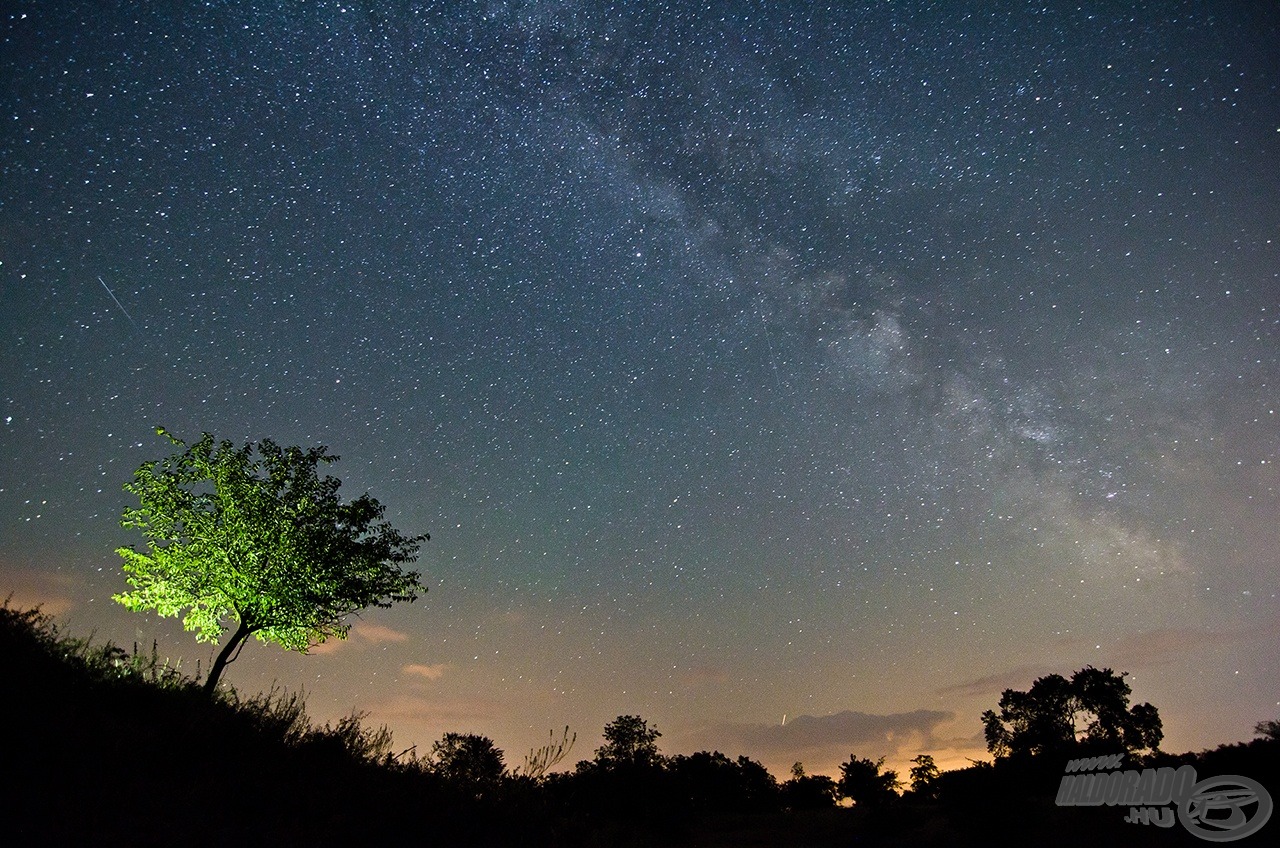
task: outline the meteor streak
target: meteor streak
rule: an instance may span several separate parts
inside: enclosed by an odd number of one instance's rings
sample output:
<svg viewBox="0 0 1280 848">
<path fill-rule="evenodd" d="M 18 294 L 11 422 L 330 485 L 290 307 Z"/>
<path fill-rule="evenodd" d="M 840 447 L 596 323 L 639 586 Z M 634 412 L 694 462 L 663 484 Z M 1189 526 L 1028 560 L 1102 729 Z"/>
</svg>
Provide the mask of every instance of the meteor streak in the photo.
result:
<svg viewBox="0 0 1280 848">
<path fill-rule="evenodd" d="M 135 321 L 105 282 L 101 276 L 96 277 L 115 303 L 125 315 L 128 319 L 137 333 L 141 335 L 141 330 Z"/>
</svg>

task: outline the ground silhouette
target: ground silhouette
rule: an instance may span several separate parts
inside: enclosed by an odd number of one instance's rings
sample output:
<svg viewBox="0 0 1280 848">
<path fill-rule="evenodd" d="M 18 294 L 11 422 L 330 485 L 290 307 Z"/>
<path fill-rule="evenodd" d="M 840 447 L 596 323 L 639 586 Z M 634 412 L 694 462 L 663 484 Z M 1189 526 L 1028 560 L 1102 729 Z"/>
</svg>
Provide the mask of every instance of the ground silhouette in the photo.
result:
<svg viewBox="0 0 1280 848">
<path fill-rule="evenodd" d="M 621 716 L 606 729 L 606 745 L 571 771 L 546 773 L 540 764 L 564 754 L 569 731 L 547 749 L 532 752 L 523 769 L 510 770 L 493 742 L 482 736 L 448 733 L 426 754 L 396 753 L 390 734 L 353 716 L 322 727 L 309 722 L 303 697 L 280 690 L 248 697 L 226 686 L 210 699 L 195 681 L 150 652 L 92 643 L 61 634 L 52 619 L 36 610 L 0 608 L 0 662 L 4 683 L 5 768 L 11 779 L 0 823 L 0 845 L 72 844 L 165 846 L 186 842 L 298 847 L 318 844 L 492 846 L 778 846 L 919 845 L 1170 846 L 1203 844 L 1185 829 L 1124 824 L 1121 807 L 1057 807 L 1054 797 L 1065 768 L 1061 758 L 1012 758 L 941 773 L 923 758 L 912 772 L 928 778 L 899 796 L 880 763 L 851 754 L 843 781 L 806 773 L 799 763 L 790 779 L 781 783 L 750 758 L 706 751 L 666 756 L 656 746 L 661 733 L 638 716 Z M 1192 763 L 1201 776 L 1236 774 L 1256 779 L 1275 797 L 1280 759 L 1280 724 L 1263 722 L 1257 739 L 1195 754 L 1154 753 L 1127 764 L 1158 768 Z M 835 805 L 843 784 L 844 791 L 870 793 L 852 809 Z"/>
</svg>

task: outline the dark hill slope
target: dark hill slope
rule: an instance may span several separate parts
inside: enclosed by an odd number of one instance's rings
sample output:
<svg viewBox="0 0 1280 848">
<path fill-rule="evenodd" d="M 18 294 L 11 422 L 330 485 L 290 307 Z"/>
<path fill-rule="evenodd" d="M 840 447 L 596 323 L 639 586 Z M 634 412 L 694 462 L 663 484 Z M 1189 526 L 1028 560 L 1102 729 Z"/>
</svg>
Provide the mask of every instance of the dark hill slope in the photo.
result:
<svg viewBox="0 0 1280 848">
<path fill-rule="evenodd" d="M 156 662 L 156 658 L 62 637 L 45 615 L 0 608 L 0 706 L 7 738 L 1 758 L 12 789 L 5 794 L 0 844 L 169 846 L 183 843 L 282 846 L 312 844 L 391 844 L 410 838 L 414 844 L 490 844 L 501 841 L 493 816 L 419 768 L 398 768 L 385 754 L 387 735 L 365 729 L 355 718 L 321 729 L 309 727 L 301 698 L 277 693 L 243 701 L 230 694 L 210 701 L 193 682 Z"/>
</svg>

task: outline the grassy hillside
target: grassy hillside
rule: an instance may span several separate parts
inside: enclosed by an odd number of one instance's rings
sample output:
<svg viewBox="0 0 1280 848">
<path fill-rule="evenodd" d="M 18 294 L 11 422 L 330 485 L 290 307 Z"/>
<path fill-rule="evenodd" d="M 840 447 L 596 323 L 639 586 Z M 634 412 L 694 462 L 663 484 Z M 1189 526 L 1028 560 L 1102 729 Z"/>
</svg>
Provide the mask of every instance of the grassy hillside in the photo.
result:
<svg viewBox="0 0 1280 848">
<path fill-rule="evenodd" d="M 146 655 L 63 637 L 45 615 L 0 609 L 0 649 L 6 682 L 4 704 L 10 736 L 4 769 L 19 785 L 7 800 L 1 842 L 8 844 L 176 845 L 182 842 L 291 845 L 322 843 L 390 844 L 404 838 L 443 844 L 486 844 L 497 836 L 475 801 L 463 797 L 422 769 L 398 766 L 388 755 L 388 734 L 369 730 L 353 719 L 319 729 L 309 724 L 301 698 L 278 692 L 246 699 L 229 692 L 211 701 L 192 681 Z"/>
<path fill-rule="evenodd" d="M 3 664 L 4 770 L 14 787 L 0 801 L 0 845 L 98 845 L 159 846 L 226 843 L 238 846 L 367 845 L 587 846 L 630 845 L 716 846 L 977 845 L 994 844 L 1168 846 L 1204 844 L 1178 824 L 1168 829 L 1124 823 L 1122 807 L 1059 807 L 1053 802 L 1063 763 L 985 766 L 941 774 L 935 800 L 906 795 L 865 810 L 803 804 L 749 760 L 714 754 L 668 757 L 635 769 L 585 762 L 574 772 L 537 779 L 506 774 L 479 784 L 426 759 L 393 755 L 391 735 L 350 717 L 333 726 L 313 727 L 300 697 L 278 691 L 246 698 L 226 689 L 211 700 L 195 682 L 148 654 L 66 637 L 45 614 L 0 607 L 0 660 Z M 1194 764 L 1201 778 L 1223 774 L 1247 775 L 1277 794 L 1280 741 L 1272 737 L 1192 755 L 1158 755 L 1145 766 Z M 1274 822 L 1242 846 L 1273 836 L 1280 823 Z"/>
</svg>

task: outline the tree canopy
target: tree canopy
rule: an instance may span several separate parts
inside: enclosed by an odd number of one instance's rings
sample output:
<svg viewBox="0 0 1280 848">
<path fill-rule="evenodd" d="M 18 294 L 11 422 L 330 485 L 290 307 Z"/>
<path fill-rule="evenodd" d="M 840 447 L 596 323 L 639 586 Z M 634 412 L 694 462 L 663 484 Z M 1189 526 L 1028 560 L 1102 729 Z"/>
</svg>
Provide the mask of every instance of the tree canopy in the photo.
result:
<svg viewBox="0 0 1280 848">
<path fill-rule="evenodd" d="M 679 796 L 689 802 L 694 808 L 720 811 L 757 812 L 775 807 L 778 791 L 778 783 L 762 764 L 745 756 L 740 756 L 735 760 L 718 751 L 700 751 L 690 755 L 677 755 L 667 759 L 666 766 L 669 775 L 678 787 Z"/>
<path fill-rule="evenodd" d="M 865 758 L 858 758 L 851 754 L 849 760 L 840 766 L 841 777 L 837 783 L 837 788 L 840 794 L 851 799 L 860 806 L 882 806 L 896 798 L 896 791 L 901 785 L 896 771 L 891 769 L 881 770 L 884 763 L 884 756 L 875 761 Z"/>
<path fill-rule="evenodd" d="M 491 739 L 480 735 L 449 732 L 432 745 L 428 760 L 431 770 L 442 777 L 481 796 L 495 790 L 506 773 L 503 751 L 497 747 Z"/>
<path fill-rule="evenodd" d="M 791 770 L 791 778 L 780 785 L 780 796 L 785 807 L 793 811 L 822 809 L 834 806 L 837 801 L 839 790 L 836 781 L 826 775 L 813 775 L 807 774 L 802 762 L 795 762 Z"/>
<path fill-rule="evenodd" d="M 605 768 L 647 767 L 662 765 L 662 759 L 656 741 L 662 734 L 639 716 L 623 715 L 606 725 L 603 733 L 606 744 L 596 751 L 594 763 Z"/>
<path fill-rule="evenodd" d="M 383 519 L 384 506 L 367 493 L 345 504 L 339 497 L 340 480 L 317 473 L 320 466 L 339 460 L 325 448 L 281 447 L 269 439 L 238 446 L 207 433 L 191 445 L 158 428 L 179 451 L 161 460 L 144 463 L 124 487 L 141 505 L 125 509 L 121 526 L 139 530 L 146 536 L 146 549 L 118 548 L 131 590 L 113 598 L 134 611 L 154 609 L 160 616 L 183 617 L 184 629 L 195 632 L 198 641 L 217 643 L 232 624 L 233 634 L 215 660 L 205 684 L 213 692 L 225 665 L 234 660 L 249 635 L 302 653 L 331 637 L 345 638 L 349 628 L 346 617 L 370 606 L 387 607 L 398 601 L 412 601 L 425 590 L 418 573 L 401 567 L 416 560 L 419 544 L 429 535 L 405 536 Z"/>
<path fill-rule="evenodd" d="M 931 755 L 925 754 L 919 754 L 911 761 L 914 765 L 910 768 L 911 792 L 915 797 L 930 800 L 936 800 L 938 793 L 938 786 L 940 771 Z"/>
<path fill-rule="evenodd" d="M 1072 674 L 1070 679 L 1054 674 L 1037 679 L 1027 692 L 1005 689 L 999 703 L 1000 713 L 988 709 L 982 716 L 988 749 L 998 757 L 1025 756 L 1069 752 L 1081 745 L 1107 752 L 1134 751 L 1157 748 L 1163 736 L 1162 725 L 1157 709 L 1148 702 L 1129 707 L 1131 689 L 1124 679 L 1125 674 L 1089 666 Z"/>
</svg>

